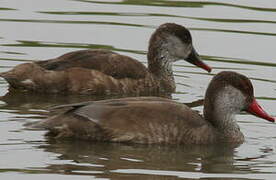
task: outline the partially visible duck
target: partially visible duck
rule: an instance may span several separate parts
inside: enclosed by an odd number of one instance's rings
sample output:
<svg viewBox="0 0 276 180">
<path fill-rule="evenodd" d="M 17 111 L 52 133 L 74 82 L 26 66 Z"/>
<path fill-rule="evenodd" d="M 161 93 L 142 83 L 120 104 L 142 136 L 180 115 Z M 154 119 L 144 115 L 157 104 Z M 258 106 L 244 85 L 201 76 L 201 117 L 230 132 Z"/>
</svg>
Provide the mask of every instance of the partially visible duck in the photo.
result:
<svg viewBox="0 0 276 180">
<path fill-rule="evenodd" d="M 114 99 L 59 106 L 55 108 L 65 112 L 63 112 L 38 123 L 32 126 L 38 128 L 45 128 L 49 130 L 48 136 L 59 138 L 76 138 L 94 141 L 102 141 L 153 144 L 153 143 L 164 144 L 208 144 L 219 143 L 240 144 L 245 140 L 235 118 L 235 114 L 245 111 L 274 123 L 275 119 L 266 113 L 259 105 L 254 97 L 253 87 L 249 79 L 245 76 L 234 72 L 226 71 L 218 74 L 211 81 L 206 92 L 204 104 L 204 117 L 203 117 L 185 105 L 172 100 L 158 97 L 141 97 Z"/>
<path fill-rule="evenodd" d="M 211 68 L 202 62 L 199 57 L 192 44 L 192 38 L 190 32 L 184 27 L 180 25 L 172 23 L 167 23 L 158 27 L 151 37 L 148 50 L 148 69 L 140 62 L 130 57 L 118 54 L 108 50 L 83 50 L 71 52 L 54 59 L 29 63 L 25 63 L 17 66 L 8 72 L 0 73 L 0 77 L 5 78 L 10 85 L 11 89 L 20 89 L 43 93 L 57 93 L 96 94 L 100 95 L 111 94 L 135 94 L 139 95 L 166 92 L 170 93 L 175 91 L 175 85 L 172 68 L 172 63 L 180 59 L 184 59 L 189 62 L 210 72 Z"/>
</svg>

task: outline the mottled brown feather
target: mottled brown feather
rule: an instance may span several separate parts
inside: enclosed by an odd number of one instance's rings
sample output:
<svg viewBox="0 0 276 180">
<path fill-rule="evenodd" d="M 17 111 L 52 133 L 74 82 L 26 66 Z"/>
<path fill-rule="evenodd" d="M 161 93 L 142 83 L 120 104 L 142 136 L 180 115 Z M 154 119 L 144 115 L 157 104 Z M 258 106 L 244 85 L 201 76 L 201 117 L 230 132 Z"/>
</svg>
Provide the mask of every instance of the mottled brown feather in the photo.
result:
<svg viewBox="0 0 276 180">
<path fill-rule="evenodd" d="M 108 50 L 98 49 L 96 50 L 81 50 L 67 53 L 57 58 L 48 60 L 35 62 L 35 63 L 48 70 L 60 71 L 75 67 L 85 68 L 99 71 L 114 78 L 118 79 L 127 78 L 131 78 L 136 79 L 145 78 L 146 73 L 148 72 L 146 67 L 138 61 L 130 57 L 118 54 Z"/>
</svg>

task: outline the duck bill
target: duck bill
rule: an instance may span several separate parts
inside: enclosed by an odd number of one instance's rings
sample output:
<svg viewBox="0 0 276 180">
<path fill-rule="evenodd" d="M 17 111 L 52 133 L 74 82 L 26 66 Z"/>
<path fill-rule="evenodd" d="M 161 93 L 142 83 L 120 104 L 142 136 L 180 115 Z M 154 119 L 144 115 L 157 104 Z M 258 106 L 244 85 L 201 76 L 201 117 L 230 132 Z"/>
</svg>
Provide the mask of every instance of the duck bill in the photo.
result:
<svg viewBox="0 0 276 180">
<path fill-rule="evenodd" d="M 194 48 L 192 48 L 192 50 L 190 54 L 186 60 L 192 64 L 193 64 L 207 71 L 207 72 L 211 72 L 212 68 L 210 67 L 201 60 L 198 54 Z"/>
<path fill-rule="evenodd" d="M 249 113 L 261 118 L 265 119 L 271 122 L 275 122 L 275 118 L 274 118 L 266 113 L 258 103 L 256 100 L 255 98 L 249 106 L 247 110 L 248 113 L 249 111 Z"/>
</svg>

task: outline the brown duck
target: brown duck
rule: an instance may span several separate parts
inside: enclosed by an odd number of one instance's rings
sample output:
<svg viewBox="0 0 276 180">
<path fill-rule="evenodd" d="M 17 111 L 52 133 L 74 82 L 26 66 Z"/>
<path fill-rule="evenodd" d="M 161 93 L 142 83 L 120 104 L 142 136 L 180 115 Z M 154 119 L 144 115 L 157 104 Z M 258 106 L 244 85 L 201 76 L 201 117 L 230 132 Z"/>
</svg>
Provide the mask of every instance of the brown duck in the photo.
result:
<svg viewBox="0 0 276 180">
<path fill-rule="evenodd" d="M 172 63 L 180 59 L 183 59 L 210 72 L 211 68 L 202 62 L 199 57 L 192 44 L 192 38 L 190 32 L 184 27 L 180 25 L 172 23 L 167 23 L 158 27 L 151 37 L 149 42 L 148 55 L 148 68 L 138 61 L 130 57 L 118 54 L 112 51 L 99 49 L 95 50 L 83 50 L 71 52 L 54 59 L 22 64 L 17 66 L 8 72 L 0 73 L 0 77 L 5 78 L 10 85 L 10 90 L 18 89 L 43 93 L 64 93 L 108 95 L 109 94 L 134 94 L 138 95 L 165 92 L 171 93 L 175 91 L 175 85 L 172 68 Z"/>
<path fill-rule="evenodd" d="M 243 75 L 234 72 L 226 71 L 218 74 L 213 78 L 208 87 L 206 92 L 204 104 L 204 117 L 203 117 L 185 105 L 172 100 L 158 97 L 141 97 L 114 99 L 65 105 L 56 107 L 57 110 L 64 111 L 61 113 L 51 117 L 34 125 L 35 128 L 45 128 L 49 130 L 48 136 L 56 138 L 72 138 L 83 139 L 93 141 L 101 141 L 135 143 L 152 144 L 202 144 L 225 143 L 240 144 L 245 140 L 234 116 L 242 111 L 246 111 L 254 115 L 272 122 L 276 120 L 267 114 L 258 104 L 254 97 L 253 87 L 249 79 Z"/>
</svg>

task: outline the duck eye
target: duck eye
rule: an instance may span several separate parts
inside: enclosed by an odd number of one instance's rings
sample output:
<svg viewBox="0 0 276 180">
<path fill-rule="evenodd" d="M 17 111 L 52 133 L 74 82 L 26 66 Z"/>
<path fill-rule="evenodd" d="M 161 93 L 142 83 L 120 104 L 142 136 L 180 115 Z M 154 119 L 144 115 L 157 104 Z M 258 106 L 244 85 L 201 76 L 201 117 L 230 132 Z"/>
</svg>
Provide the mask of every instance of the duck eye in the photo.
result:
<svg viewBox="0 0 276 180">
<path fill-rule="evenodd" d="M 191 38 L 186 34 L 181 37 L 181 38 L 184 43 L 190 43 L 191 42 Z"/>
<path fill-rule="evenodd" d="M 183 38 L 184 41 L 188 41 L 188 39 L 187 35 L 184 35 Z"/>
</svg>

